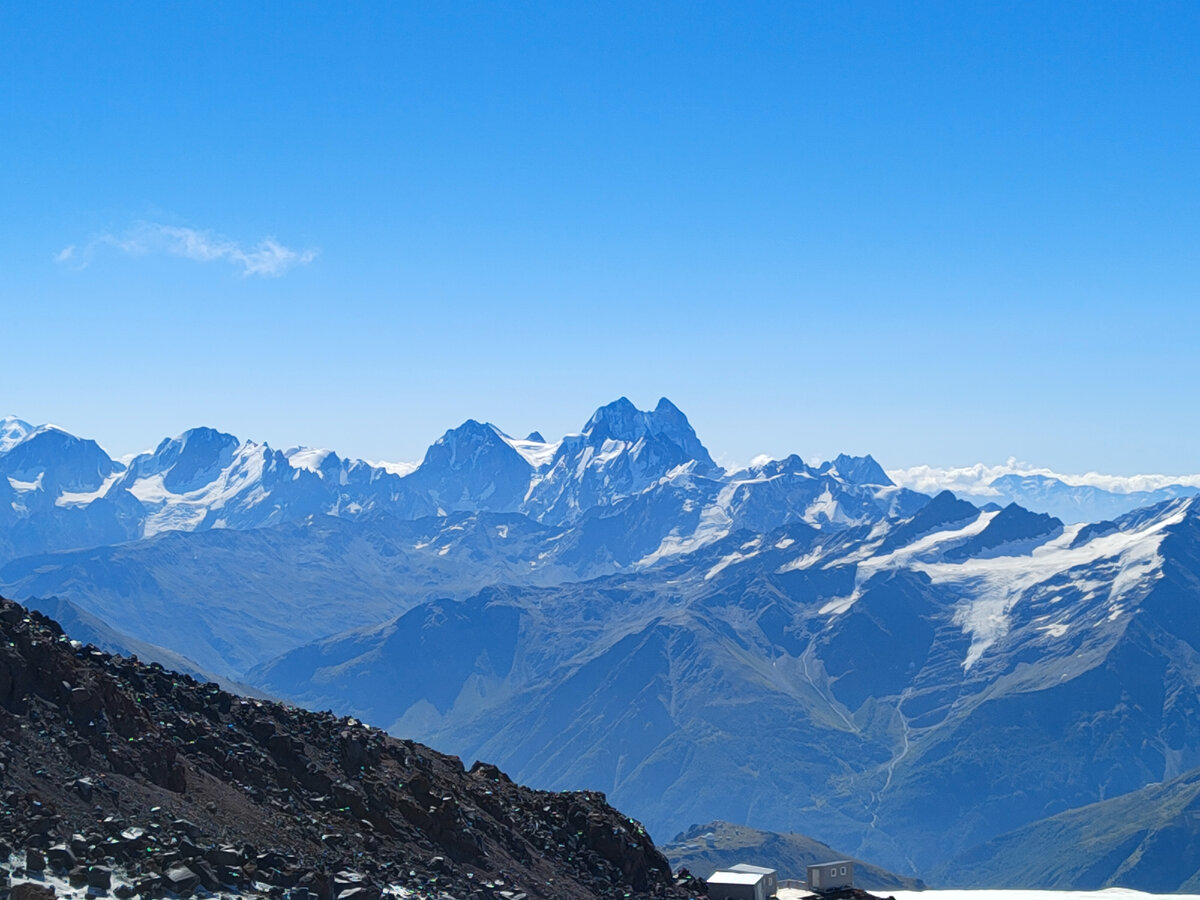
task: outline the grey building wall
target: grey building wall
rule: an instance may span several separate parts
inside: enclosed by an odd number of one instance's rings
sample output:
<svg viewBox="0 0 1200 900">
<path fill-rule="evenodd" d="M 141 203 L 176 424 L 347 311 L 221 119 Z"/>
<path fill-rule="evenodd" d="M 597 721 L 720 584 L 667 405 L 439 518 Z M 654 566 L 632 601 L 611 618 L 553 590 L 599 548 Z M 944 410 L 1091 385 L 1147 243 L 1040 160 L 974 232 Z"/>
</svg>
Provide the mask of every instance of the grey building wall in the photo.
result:
<svg viewBox="0 0 1200 900">
<path fill-rule="evenodd" d="M 808 886 L 811 891 L 824 892 L 853 886 L 854 876 L 854 862 L 846 860 L 839 860 L 808 866 L 807 873 Z"/>
<path fill-rule="evenodd" d="M 723 881 L 721 876 L 733 874 L 745 876 L 752 873 L 734 873 L 730 870 L 719 870 L 709 877 L 707 884 L 708 896 L 709 900 L 768 900 L 765 877 L 761 875 L 748 882 L 736 883 Z"/>
<path fill-rule="evenodd" d="M 751 874 L 759 874 L 764 876 L 764 883 L 765 897 L 775 897 L 778 890 L 778 875 L 777 870 L 771 868 L 756 866 L 744 863 L 740 863 L 731 867 L 727 871 L 739 872 Z"/>
<path fill-rule="evenodd" d="M 732 884 L 709 884 L 708 889 L 709 900 L 767 900 L 762 882 L 750 885 Z"/>
</svg>

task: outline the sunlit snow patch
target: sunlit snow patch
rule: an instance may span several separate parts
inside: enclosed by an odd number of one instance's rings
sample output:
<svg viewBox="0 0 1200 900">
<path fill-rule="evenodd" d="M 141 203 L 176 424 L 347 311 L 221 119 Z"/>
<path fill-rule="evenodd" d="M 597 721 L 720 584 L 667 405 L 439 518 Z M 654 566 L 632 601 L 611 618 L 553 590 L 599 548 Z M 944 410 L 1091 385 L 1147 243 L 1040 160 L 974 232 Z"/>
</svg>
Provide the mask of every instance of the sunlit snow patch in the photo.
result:
<svg viewBox="0 0 1200 900">
<path fill-rule="evenodd" d="M 710 580 L 729 566 L 757 556 L 761 551 L 761 538 L 757 538 L 742 545 L 740 549 L 724 557 L 709 570 L 705 576 L 705 580 Z"/>
<path fill-rule="evenodd" d="M 550 465 L 561 444 L 561 441 L 551 443 L 535 441 L 525 439 L 517 440 L 497 430 L 498 435 L 536 469 L 542 469 Z"/>
<path fill-rule="evenodd" d="M 954 621 L 971 637 L 971 644 L 962 665 L 968 671 L 989 647 L 1010 630 L 1010 611 L 1030 589 L 1054 577 L 1108 558 L 1114 559 L 1118 568 L 1109 592 L 1110 620 L 1120 615 L 1122 601 L 1132 593 L 1148 591 L 1151 580 L 1149 576 L 1163 563 L 1157 551 L 1167 528 L 1181 522 L 1187 510 L 1181 505 L 1167 514 L 1127 532 L 1117 532 L 1098 537 L 1078 547 L 1070 548 L 1077 529 L 1070 529 L 1024 556 L 969 559 L 960 563 L 915 563 L 914 568 L 925 573 L 936 583 L 958 583 L 970 586 L 971 599 L 958 608 Z"/>
<path fill-rule="evenodd" d="M 918 559 L 936 557 L 943 551 L 959 544 L 984 530 L 997 513 L 988 511 L 961 528 L 935 532 L 921 537 L 909 544 L 884 555 L 872 555 L 872 547 L 862 547 L 850 555 L 833 559 L 826 563 L 826 568 L 836 565 L 856 564 L 855 583 L 851 594 L 828 601 L 819 612 L 824 615 L 837 615 L 846 612 L 861 595 L 861 587 L 881 570 L 912 568 Z M 811 567 L 820 559 L 813 559 L 818 549 L 781 568 L 781 572 Z"/>
<path fill-rule="evenodd" d="M 293 468 L 310 471 L 322 475 L 320 468 L 332 451 L 325 449 L 319 449 L 303 447 L 298 447 L 286 451 L 284 455 Z"/>
<path fill-rule="evenodd" d="M 382 469 L 388 473 L 402 477 L 411 473 L 419 467 L 420 463 L 416 462 L 399 462 L 373 461 L 365 460 L 366 463 L 373 468 Z"/>
<path fill-rule="evenodd" d="M 86 506 L 92 502 L 103 497 L 111 487 L 124 473 L 118 470 L 106 478 L 98 489 L 88 492 L 62 492 L 55 500 L 55 505 L 61 508 Z"/>
<path fill-rule="evenodd" d="M 728 535 L 732 527 L 731 504 L 740 482 L 725 485 L 720 491 L 714 503 L 705 508 L 701 513 L 698 525 L 692 533 L 682 536 L 674 533 L 667 535 L 656 550 L 639 560 L 635 565 L 642 566 L 649 566 L 664 558 L 690 553 L 708 544 L 716 542 Z"/>
<path fill-rule="evenodd" d="M 210 513 L 225 509 L 231 500 L 240 496 L 243 506 L 252 506 L 267 498 L 261 485 L 266 450 L 264 446 L 248 441 L 238 446 L 230 463 L 208 483 L 192 491 L 181 493 L 172 492 L 164 485 L 165 473 L 137 479 L 128 489 L 148 509 L 143 534 L 146 538 L 167 530 L 194 530 Z M 213 523 L 214 527 L 224 527 L 227 523 L 224 517 L 218 516 Z"/>
<path fill-rule="evenodd" d="M 10 450 L 28 436 L 35 430 L 32 425 L 15 417 L 10 416 L 0 418 L 0 453 L 4 453 Z"/>
</svg>

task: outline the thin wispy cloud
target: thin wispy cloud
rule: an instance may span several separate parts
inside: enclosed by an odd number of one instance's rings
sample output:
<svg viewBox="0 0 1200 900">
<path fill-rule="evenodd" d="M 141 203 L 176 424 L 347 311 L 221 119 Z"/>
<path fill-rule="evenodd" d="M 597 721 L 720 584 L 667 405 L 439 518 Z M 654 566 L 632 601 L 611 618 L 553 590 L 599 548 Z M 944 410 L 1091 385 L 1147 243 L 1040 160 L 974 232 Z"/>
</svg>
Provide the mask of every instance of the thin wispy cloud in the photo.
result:
<svg viewBox="0 0 1200 900">
<path fill-rule="evenodd" d="M 151 222 L 139 222 L 122 232 L 105 232 L 94 237 L 82 246 L 70 243 L 55 256 L 58 263 L 85 269 L 100 254 L 109 250 L 133 257 L 161 254 L 202 262 L 222 262 L 234 266 L 242 276 L 278 277 L 295 267 L 310 264 L 320 252 L 314 248 L 299 250 L 287 246 L 268 236 L 253 244 L 243 244 L 211 231 Z"/>
</svg>

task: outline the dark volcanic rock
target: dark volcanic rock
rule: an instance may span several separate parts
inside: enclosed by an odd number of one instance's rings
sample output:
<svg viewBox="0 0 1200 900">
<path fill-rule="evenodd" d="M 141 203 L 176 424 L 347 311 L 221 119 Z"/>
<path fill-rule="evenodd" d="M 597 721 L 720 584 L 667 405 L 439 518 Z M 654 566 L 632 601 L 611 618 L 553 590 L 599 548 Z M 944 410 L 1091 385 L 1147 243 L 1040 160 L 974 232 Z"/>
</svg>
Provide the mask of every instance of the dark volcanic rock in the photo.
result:
<svg viewBox="0 0 1200 900">
<path fill-rule="evenodd" d="M 111 882 L 112 870 L 108 867 L 96 865 L 88 867 L 87 872 L 87 884 L 91 887 L 97 888 L 106 891 L 111 888 Z"/>
<path fill-rule="evenodd" d="M 507 894 L 558 900 L 647 897 L 680 898 L 696 893 L 694 881 L 675 882 L 667 862 L 638 823 L 619 814 L 596 792 L 549 793 L 522 788 L 493 766 L 478 763 L 467 772 L 459 759 L 389 736 L 356 721 L 227 694 L 218 687 L 70 641 L 52 620 L 0 599 L 0 758 L 9 760 L 0 805 L 0 839 L 24 851 L 29 872 L 47 864 L 95 890 L 150 897 L 237 885 L 244 892 L 320 900 L 378 900 L 383 886 L 399 884 L 422 896 L 486 897 Z M 112 889 L 114 863 L 131 884 Z"/>
<path fill-rule="evenodd" d="M 46 856 L 52 868 L 58 870 L 68 870 L 72 868 L 77 864 L 77 859 L 73 851 L 67 846 L 63 844 L 59 844 L 51 847 L 47 850 Z"/>
<path fill-rule="evenodd" d="M 174 893 L 182 897 L 190 896 L 201 885 L 201 879 L 199 875 L 186 865 L 179 865 L 168 870 L 163 877 L 163 884 Z"/>
</svg>

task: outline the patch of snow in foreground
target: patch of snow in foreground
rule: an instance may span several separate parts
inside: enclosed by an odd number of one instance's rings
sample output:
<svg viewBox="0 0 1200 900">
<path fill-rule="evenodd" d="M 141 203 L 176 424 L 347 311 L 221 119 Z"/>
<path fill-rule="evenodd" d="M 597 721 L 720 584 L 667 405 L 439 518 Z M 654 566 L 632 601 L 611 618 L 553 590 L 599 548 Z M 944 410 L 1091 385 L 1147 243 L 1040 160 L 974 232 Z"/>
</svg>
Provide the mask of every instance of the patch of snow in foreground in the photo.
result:
<svg viewBox="0 0 1200 900">
<path fill-rule="evenodd" d="M 108 900 L 113 896 L 112 889 L 122 885 L 130 885 L 130 880 L 119 866 L 114 868 L 111 883 L 112 887 L 107 891 L 95 888 L 73 886 L 65 875 L 53 872 L 48 868 L 42 873 L 28 873 L 21 876 L 13 875 L 11 880 L 12 886 L 27 882 L 52 888 L 59 900 Z M 252 887 L 241 890 L 231 887 L 224 887 L 215 893 L 199 887 L 193 895 L 198 900 L 229 900 L 242 897 L 265 898 L 272 889 L 266 883 L 254 882 Z M 383 888 L 383 896 L 389 900 L 417 900 L 421 895 L 399 885 L 389 885 Z M 6 862 L 9 871 L 23 870 L 25 859 L 24 850 L 10 855 L 6 860 L 0 855 L 0 862 Z"/>
<path fill-rule="evenodd" d="M 892 896 L 897 900 L 1138 900 L 1166 896 L 1183 900 L 1200 900 L 1200 895 L 1190 894 L 1159 895 L 1123 888 L 1110 888 L 1097 891 L 1066 891 L 1010 889 L 962 890 L 895 891 L 876 889 L 869 892 L 882 897 Z M 807 890 L 782 887 L 777 894 L 779 900 L 797 900 L 810 895 Z"/>
<path fill-rule="evenodd" d="M 929 890 L 921 892 L 909 891 L 877 891 L 873 893 L 895 896 L 895 900 L 1141 900 L 1152 897 L 1167 896 L 1197 900 L 1200 896 L 1193 894 L 1158 895 L 1125 888 L 1110 888 L 1096 891 L 1011 890 Z"/>
</svg>

